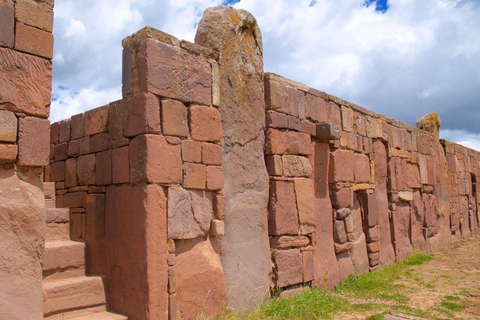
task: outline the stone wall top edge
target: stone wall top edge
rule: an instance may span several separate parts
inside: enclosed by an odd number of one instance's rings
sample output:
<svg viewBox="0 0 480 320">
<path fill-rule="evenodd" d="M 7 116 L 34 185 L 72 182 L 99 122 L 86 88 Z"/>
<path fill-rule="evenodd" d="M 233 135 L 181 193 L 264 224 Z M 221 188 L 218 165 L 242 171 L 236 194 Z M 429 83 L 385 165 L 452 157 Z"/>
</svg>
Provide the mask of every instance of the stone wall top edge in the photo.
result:
<svg viewBox="0 0 480 320">
<path fill-rule="evenodd" d="M 136 45 L 140 43 L 146 39 L 151 39 L 165 43 L 174 46 L 179 47 L 193 54 L 202 56 L 206 59 L 212 59 L 218 61 L 219 57 L 219 53 L 209 48 L 204 47 L 197 44 L 192 43 L 185 40 L 180 40 L 172 35 L 171 35 L 149 26 L 146 26 L 133 34 L 123 39 L 122 46 L 125 48 L 129 46 Z"/>
<path fill-rule="evenodd" d="M 460 144 L 444 139 L 440 139 L 440 143 L 443 145 L 452 145 L 457 148 L 463 149 L 464 150 L 468 153 L 475 154 L 480 157 L 480 151 L 478 151 Z"/>
</svg>

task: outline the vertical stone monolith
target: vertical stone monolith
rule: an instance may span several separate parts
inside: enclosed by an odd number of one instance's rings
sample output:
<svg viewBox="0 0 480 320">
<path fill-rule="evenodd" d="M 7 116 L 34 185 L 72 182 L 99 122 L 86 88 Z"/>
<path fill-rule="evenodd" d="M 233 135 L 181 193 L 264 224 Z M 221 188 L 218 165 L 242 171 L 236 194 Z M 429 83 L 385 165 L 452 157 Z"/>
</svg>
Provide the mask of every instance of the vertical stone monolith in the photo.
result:
<svg viewBox="0 0 480 320">
<path fill-rule="evenodd" d="M 222 264 L 225 272 L 230 307 L 236 311 L 254 307 L 269 296 L 271 266 L 267 218 L 268 188 L 268 177 L 263 154 L 264 146 L 265 114 L 262 40 L 260 31 L 254 17 L 246 11 L 234 9 L 230 7 L 208 8 L 198 26 L 195 42 L 219 52 L 220 56 L 218 64 L 218 79 L 214 79 L 213 92 L 220 92 L 220 107 L 223 130 L 223 165 L 225 181 L 224 191 L 226 202 L 225 236 L 219 240 Z"/>
</svg>

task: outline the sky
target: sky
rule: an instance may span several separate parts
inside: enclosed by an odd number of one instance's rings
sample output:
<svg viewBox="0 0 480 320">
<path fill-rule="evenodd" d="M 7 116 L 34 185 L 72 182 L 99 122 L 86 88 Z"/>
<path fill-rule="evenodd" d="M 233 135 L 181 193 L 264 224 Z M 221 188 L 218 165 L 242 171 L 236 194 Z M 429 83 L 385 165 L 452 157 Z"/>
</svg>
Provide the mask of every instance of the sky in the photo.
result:
<svg viewBox="0 0 480 320">
<path fill-rule="evenodd" d="M 209 7 L 228 4 L 251 12 L 257 20 L 263 35 L 265 71 L 278 74 L 396 119 L 415 125 L 416 119 L 432 111 L 437 111 L 442 121 L 441 137 L 480 151 L 480 0 L 218 0 L 59 0 L 55 2 L 53 90 L 50 120 L 54 122 L 103 105 L 121 98 L 122 39 L 147 25 L 192 42 L 204 10 Z"/>
</svg>

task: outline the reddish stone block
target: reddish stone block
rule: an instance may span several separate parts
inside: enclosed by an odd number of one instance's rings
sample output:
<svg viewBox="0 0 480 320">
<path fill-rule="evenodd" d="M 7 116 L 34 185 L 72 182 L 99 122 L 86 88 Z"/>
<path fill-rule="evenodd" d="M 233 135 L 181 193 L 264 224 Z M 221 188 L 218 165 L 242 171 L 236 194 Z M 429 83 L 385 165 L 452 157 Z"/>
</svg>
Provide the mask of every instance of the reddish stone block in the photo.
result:
<svg viewBox="0 0 480 320">
<path fill-rule="evenodd" d="M 54 152 L 55 156 L 54 157 L 55 161 L 67 160 L 66 159 L 68 158 L 68 151 L 67 149 L 68 143 L 66 142 L 62 143 L 61 143 L 54 146 Z"/>
<path fill-rule="evenodd" d="M 312 151 L 311 139 L 310 135 L 300 132 L 285 131 L 281 131 L 274 129 L 269 129 L 267 132 L 265 146 L 266 154 L 292 154 L 307 155 L 312 154 L 313 150 Z"/>
<path fill-rule="evenodd" d="M 0 144 L 0 164 L 14 162 L 16 161 L 18 150 L 17 145 L 11 144 Z"/>
<path fill-rule="evenodd" d="M 108 132 L 108 106 L 104 106 L 85 112 L 85 135 L 94 135 L 99 133 Z"/>
<path fill-rule="evenodd" d="M 14 4 L 12 0 L 1 0 L 0 3 L 0 46 L 4 46 L 12 48 L 14 45 L 14 28 L 15 24 L 14 17 Z"/>
<path fill-rule="evenodd" d="M 47 118 L 49 114 L 49 109 L 51 97 L 51 71 L 52 65 L 50 61 L 27 54 L 21 53 L 10 49 L 0 48 L 0 78 L 0 101 L 2 101 L 2 109 Z M 0 15 L 4 13 L 0 9 Z M 0 33 L 4 31 L 0 28 Z"/>
<path fill-rule="evenodd" d="M 370 162 L 368 156 L 361 154 L 357 154 L 357 152 L 354 156 L 355 168 L 355 173 L 354 171 L 355 178 L 355 182 L 358 183 L 369 183 L 370 181 Z"/>
<path fill-rule="evenodd" d="M 202 143 L 202 163 L 210 165 L 222 165 L 223 161 L 223 149 L 221 145 L 209 143 Z"/>
<path fill-rule="evenodd" d="M 410 163 L 407 163 L 407 186 L 410 188 L 421 188 L 420 173 L 418 165 Z"/>
<path fill-rule="evenodd" d="M 191 140 L 183 140 L 182 143 L 182 160 L 186 162 L 191 162 L 198 163 L 202 162 L 202 143 L 200 142 L 195 141 Z"/>
<path fill-rule="evenodd" d="M 90 155 L 79 156 L 77 162 L 77 172 L 78 180 L 80 185 L 94 185 L 96 180 L 95 165 L 95 154 L 88 154 Z"/>
<path fill-rule="evenodd" d="M 90 137 L 89 148 L 89 152 L 91 153 L 103 151 L 108 149 L 108 133 L 100 133 L 94 135 Z"/>
<path fill-rule="evenodd" d="M 129 152 L 129 148 L 130 147 L 126 146 L 121 148 L 115 149 L 112 150 L 112 182 L 116 184 L 121 183 L 128 183 L 130 178 L 130 167 Z"/>
<path fill-rule="evenodd" d="M 314 278 L 314 252 L 312 251 L 306 251 L 302 253 L 303 269 L 303 282 L 308 282 L 313 280 Z"/>
<path fill-rule="evenodd" d="M 312 136 L 315 136 L 316 134 L 316 125 L 313 123 L 307 120 L 302 120 L 301 125 L 301 131 L 308 134 Z"/>
<path fill-rule="evenodd" d="M 328 122 L 335 126 L 341 126 L 342 124 L 342 119 L 341 115 L 340 108 L 337 104 L 331 101 L 328 101 L 330 102 L 325 103 L 327 109 L 328 115 Z"/>
<path fill-rule="evenodd" d="M 86 252 L 86 266 L 89 271 L 89 274 L 105 274 L 107 270 L 106 269 L 105 234 L 105 212 L 106 196 L 103 194 L 87 194 L 85 198 L 85 240 L 88 246 L 88 250 Z"/>
<path fill-rule="evenodd" d="M 309 177 L 312 172 L 312 167 L 310 162 L 308 158 L 300 156 L 287 155 L 282 156 L 282 160 L 281 164 L 283 168 L 283 175 L 287 177 Z"/>
<path fill-rule="evenodd" d="M 17 118 L 13 112 L 6 111 L 2 110 L 0 110 L 0 141 L 7 142 L 16 142 L 17 138 Z"/>
<path fill-rule="evenodd" d="M 86 136 L 80 139 L 79 140 L 79 154 L 81 155 L 88 154 L 90 151 L 90 136 Z"/>
<path fill-rule="evenodd" d="M 83 238 L 83 232 L 84 228 L 82 224 L 82 218 L 83 214 L 81 213 L 76 213 L 74 214 L 70 214 L 70 235 L 71 239 L 76 240 L 84 239 Z"/>
<path fill-rule="evenodd" d="M 170 135 L 183 137 L 187 137 L 189 132 L 188 123 L 188 112 L 187 108 L 184 104 L 179 101 L 173 100 L 161 100 L 161 116 L 163 133 L 166 135 Z"/>
<path fill-rule="evenodd" d="M 108 185 L 112 183 L 112 167 L 111 150 L 106 151 L 97 153 L 96 156 L 96 163 L 95 167 L 96 177 L 96 185 Z"/>
<path fill-rule="evenodd" d="M 274 155 L 270 156 L 266 156 L 265 161 L 267 169 L 268 172 L 270 176 L 282 176 L 283 174 L 282 157 L 278 155 Z"/>
<path fill-rule="evenodd" d="M 49 32 L 38 29 L 34 27 L 28 26 L 22 23 L 17 22 L 15 25 L 15 49 L 21 51 L 49 59 L 53 59 L 53 34 Z"/>
<path fill-rule="evenodd" d="M 368 243 L 379 241 L 380 233 L 379 234 L 379 229 L 378 227 L 374 227 L 366 230 L 366 239 Z"/>
<path fill-rule="evenodd" d="M 349 132 L 353 132 L 354 128 L 353 121 L 353 110 L 350 108 L 342 105 L 341 108 L 342 125 L 343 131 Z"/>
<path fill-rule="evenodd" d="M 152 39 L 141 39 L 129 38 L 124 41 L 124 66 L 123 89 L 123 96 L 144 92 L 151 92 L 159 96 L 177 99 L 186 102 L 197 103 L 208 105 L 212 104 L 212 69 L 210 63 L 205 59 L 199 55 L 195 55 L 187 51 L 171 45 Z M 141 41 L 141 45 L 136 44 L 137 41 Z M 139 38 L 143 36 L 139 34 Z"/>
<path fill-rule="evenodd" d="M 78 114 L 71 117 L 71 123 L 70 121 L 71 129 L 71 139 L 77 139 L 81 138 L 85 136 L 85 120 L 84 113 L 80 113 L 82 114 Z"/>
<path fill-rule="evenodd" d="M 76 170 L 77 159 L 75 158 L 70 158 L 65 161 L 65 185 L 67 188 L 74 187 L 78 185 L 78 182 Z"/>
<path fill-rule="evenodd" d="M 66 208 L 75 208 L 84 207 L 85 203 L 85 192 L 69 192 L 64 195 L 63 200 L 63 206 Z"/>
<path fill-rule="evenodd" d="M 62 120 L 59 124 L 59 142 L 67 142 L 70 140 L 71 134 L 70 127 L 71 129 L 70 123 L 71 125 L 71 120 L 69 119 L 64 119 L 66 120 Z"/>
<path fill-rule="evenodd" d="M 214 142 L 219 141 L 222 137 L 222 129 L 220 112 L 216 108 L 212 107 L 198 106 L 190 106 L 190 123 L 191 133 L 192 139 L 199 141 L 205 141 Z"/>
<path fill-rule="evenodd" d="M 299 249 L 291 249 L 287 250 L 279 250 L 275 251 L 274 258 L 276 267 L 277 277 L 277 286 L 284 287 L 303 282 L 303 259 L 302 254 Z"/>
<path fill-rule="evenodd" d="M 16 0 L 15 9 L 15 15 L 16 21 L 23 23 L 27 25 L 39 28 L 44 30 L 48 32 L 52 32 L 53 22 L 54 17 L 52 7 L 47 4 L 30 0 Z"/>
<path fill-rule="evenodd" d="M 354 111 L 353 116 L 353 120 L 354 120 L 353 124 L 354 128 L 354 132 L 362 136 L 366 136 L 366 129 L 365 118 L 361 113 Z"/>
<path fill-rule="evenodd" d="M 353 205 L 353 197 L 354 193 L 352 188 L 341 188 L 343 189 L 336 190 L 332 190 L 331 193 L 331 197 L 330 197 L 332 204 L 333 207 L 338 208 L 351 208 Z"/>
<path fill-rule="evenodd" d="M 145 182 L 152 183 L 181 183 L 182 179 L 182 170 L 181 145 L 169 145 L 164 136 L 147 134 L 135 137 L 130 144 L 130 181 L 133 183 Z"/>
<path fill-rule="evenodd" d="M 306 114 L 305 114 L 307 118 L 312 120 L 315 122 L 328 122 L 328 119 L 327 110 L 325 106 L 325 101 L 321 98 L 311 94 L 307 94 L 306 99 Z"/>
<path fill-rule="evenodd" d="M 295 192 L 298 212 L 300 225 L 300 234 L 304 235 L 309 234 L 316 231 L 317 221 L 316 212 L 314 206 L 314 198 L 315 194 L 314 187 L 314 183 L 312 179 L 300 178 L 294 180 L 295 188 Z"/>
<path fill-rule="evenodd" d="M 366 116 L 366 134 L 368 138 L 382 138 L 383 136 L 383 131 L 382 120 L 374 117 Z"/>
<path fill-rule="evenodd" d="M 50 165 L 50 181 L 56 182 L 59 181 L 64 181 L 65 179 L 65 162 L 63 161 L 59 162 L 55 162 Z"/>
<path fill-rule="evenodd" d="M 347 242 L 347 235 L 345 227 L 345 224 L 343 220 L 335 220 L 334 222 L 333 235 L 334 241 L 339 244 L 342 244 Z"/>
<path fill-rule="evenodd" d="M 46 119 L 41 119 L 33 117 L 25 117 L 19 119 L 18 146 L 19 151 L 17 161 L 19 165 L 40 166 L 48 165 L 50 140 L 50 122 Z"/>
<path fill-rule="evenodd" d="M 278 112 L 272 111 L 267 111 L 266 116 L 266 124 L 267 128 L 287 128 L 288 126 L 288 119 L 287 115 Z"/>
<path fill-rule="evenodd" d="M 269 213 L 269 231 L 270 235 L 284 235 L 288 234 L 297 235 L 299 231 L 299 221 L 293 182 L 283 181 L 270 181 L 270 188 Z"/>
<path fill-rule="evenodd" d="M 207 166 L 206 171 L 206 186 L 207 190 L 219 190 L 223 188 L 224 182 L 224 178 L 223 171 L 222 167 L 218 166 Z"/>
<path fill-rule="evenodd" d="M 280 111 L 278 112 L 289 114 L 294 116 L 298 116 L 298 94 L 296 89 L 283 83 L 278 82 L 271 79 L 267 76 L 265 79 L 265 97 L 266 109 L 275 110 Z"/>
<path fill-rule="evenodd" d="M 59 141 L 59 137 L 60 123 L 58 122 L 51 124 L 50 133 L 50 143 L 53 144 L 58 143 Z"/>
<path fill-rule="evenodd" d="M 69 142 L 68 143 L 68 148 L 67 153 L 68 157 L 71 157 L 79 155 L 80 149 L 80 142 L 77 138 L 77 140 L 72 140 Z"/>
<path fill-rule="evenodd" d="M 332 153 L 331 154 L 331 160 L 330 165 L 329 180 L 331 183 L 340 182 L 354 182 L 354 152 L 350 150 L 343 150 L 339 149 Z"/>
<path fill-rule="evenodd" d="M 288 116 L 288 128 L 292 130 L 301 131 L 301 121 L 299 118 L 292 116 Z"/>
<path fill-rule="evenodd" d="M 226 218 L 226 214 L 225 207 L 226 203 L 225 196 L 221 193 L 217 193 L 213 200 L 214 200 L 213 206 L 215 218 L 219 220 L 223 220 Z"/>
<path fill-rule="evenodd" d="M 185 188 L 198 189 L 205 189 L 206 185 L 207 171 L 207 166 L 199 164 L 185 163 L 184 168 L 184 174 L 183 185 Z"/>
</svg>

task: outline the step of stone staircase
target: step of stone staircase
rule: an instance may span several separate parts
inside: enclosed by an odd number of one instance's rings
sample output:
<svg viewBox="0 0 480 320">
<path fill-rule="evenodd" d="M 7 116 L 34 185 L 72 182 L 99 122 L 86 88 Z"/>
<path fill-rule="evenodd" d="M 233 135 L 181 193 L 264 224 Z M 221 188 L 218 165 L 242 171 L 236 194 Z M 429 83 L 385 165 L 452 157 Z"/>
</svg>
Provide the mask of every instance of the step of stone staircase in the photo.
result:
<svg viewBox="0 0 480 320">
<path fill-rule="evenodd" d="M 46 241 L 45 246 L 43 265 L 43 275 L 44 281 L 48 281 L 85 276 L 85 243 L 66 240 L 68 241 Z"/>
<path fill-rule="evenodd" d="M 55 201 L 56 197 L 55 184 L 55 182 L 43 182 L 43 186 L 45 197 L 45 199 L 47 199 Z"/>
<path fill-rule="evenodd" d="M 69 213 L 69 209 L 63 208 L 46 208 L 46 226 L 45 235 L 46 241 L 63 240 L 70 240 Z"/>
<path fill-rule="evenodd" d="M 100 277 L 88 277 L 85 276 L 81 277 L 52 281 L 43 281 L 44 299 L 44 317 L 48 317 L 54 315 L 59 315 L 62 313 L 67 313 L 95 307 L 104 307 L 106 303 L 105 293 L 103 279 Z M 66 319 L 64 316 L 62 319 Z"/>
<path fill-rule="evenodd" d="M 79 310 L 58 314 L 50 316 L 43 318 L 46 320 L 91 320 L 95 319 L 104 320 L 128 320 L 128 318 L 124 316 L 106 311 L 104 306 L 99 306 L 101 307 L 97 307 Z"/>
</svg>

